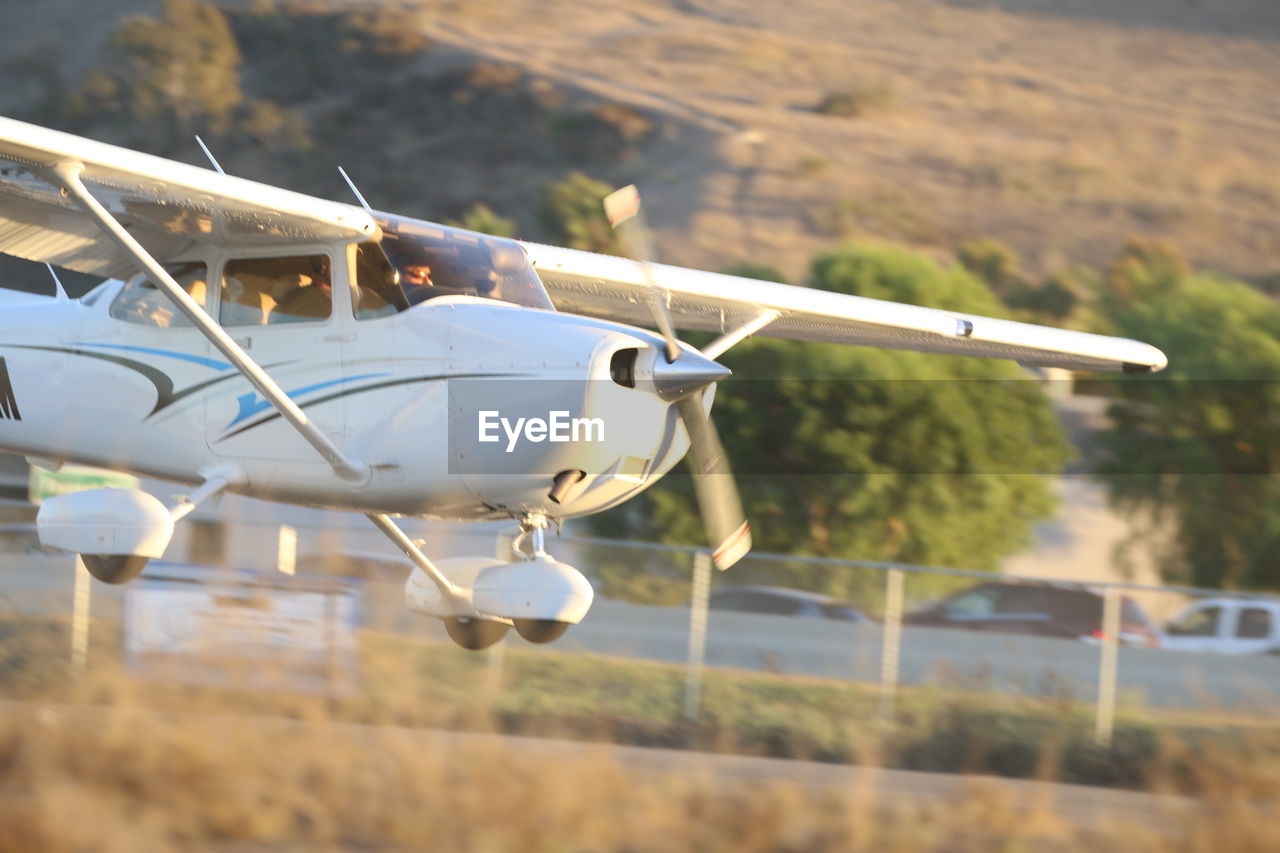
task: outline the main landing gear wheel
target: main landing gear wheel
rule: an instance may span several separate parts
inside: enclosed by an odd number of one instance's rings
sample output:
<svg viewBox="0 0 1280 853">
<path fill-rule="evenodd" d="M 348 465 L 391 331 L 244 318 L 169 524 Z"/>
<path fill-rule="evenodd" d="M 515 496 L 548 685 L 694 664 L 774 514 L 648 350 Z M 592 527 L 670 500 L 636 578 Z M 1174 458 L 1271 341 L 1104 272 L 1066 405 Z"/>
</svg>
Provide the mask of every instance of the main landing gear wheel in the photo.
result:
<svg viewBox="0 0 1280 853">
<path fill-rule="evenodd" d="M 461 647 L 473 651 L 486 649 L 501 640 L 506 634 L 510 626 L 503 623 L 487 620 L 455 617 L 443 620 L 446 631 L 452 640 Z"/>
<path fill-rule="evenodd" d="M 110 584 L 123 584 L 139 576 L 148 562 L 148 558 L 134 555 L 98 555 L 82 554 L 81 559 L 89 573 L 98 580 Z"/>
<path fill-rule="evenodd" d="M 563 635 L 571 623 L 554 620 L 526 619 L 514 619 L 514 626 L 519 635 L 528 642 L 541 644 L 551 642 Z"/>
</svg>

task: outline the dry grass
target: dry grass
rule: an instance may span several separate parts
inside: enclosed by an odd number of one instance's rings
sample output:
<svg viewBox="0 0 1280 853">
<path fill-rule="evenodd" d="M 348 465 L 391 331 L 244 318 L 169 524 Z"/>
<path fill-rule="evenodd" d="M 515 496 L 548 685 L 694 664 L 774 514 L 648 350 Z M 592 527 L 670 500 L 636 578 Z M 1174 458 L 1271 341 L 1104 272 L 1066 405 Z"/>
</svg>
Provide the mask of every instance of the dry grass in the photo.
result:
<svg viewBox="0 0 1280 853">
<path fill-rule="evenodd" d="M 685 152 L 681 171 L 699 178 L 664 181 L 656 163 L 640 166 L 668 257 L 678 262 L 717 265 L 751 250 L 727 251 L 743 239 L 743 217 L 771 237 L 755 254 L 794 276 L 829 236 L 806 229 L 806 211 L 892 189 L 910 195 L 913 208 L 928 210 L 937 227 L 906 233 L 893 221 L 867 227 L 874 234 L 946 250 L 973 235 L 989 234 L 1016 246 L 1034 268 L 1055 258 L 1099 264 L 1134 233 L 1157 234 L 1179 244 L 1196 264 L 1248 275 L 1280 269 L 1280 188 L 1270 176 L 1280 155 L 1280 116 L 1273 93 L 1280 87 L 1280 18 L 1268 0 L 1183 4 L 1160 0 L 967 3 L 945 0 L 765 3 L 737 0 L 642 5 L 630 0 L 512 0 L 504 13 L 523 25 L 513 29 L 465 19 L 426 24 L 439 40 L 497 56 L 611 98 L 718 129 L 724 140 L 717 151 Z M 874 110 L 851 122 L 811 112 L 824 95 L 856 88 L 867 81 L 893 96 L 892 110 Z M 820 182 L 797 180 L 793 164 L 808 153 L 831 161 Z M 763 132 L 763 148 L 740 144 L 739 129 Z M 739 194 L 741 175 L 754 169 L 750 194 Z M 670 163 L 671 151 L 649 153 Z"/>
<path fill-rule="evenodd" d="M 364 692 L 344 700 L 271 692 L 195 689 L 143 683 L 128 678 L 109 660 L 113 626 L 96 625 L 94 664 L 86 678 L 69 677 L 64 633 L 32 623 L 0 643 L 0 850 L 284 850 L 457 849 L 483 851 L 1048 850 L 1101 849 L 1199 851 L 1274 849 L 1271 812 L 1280 792 L 1280 761 L 1273 738 L 1265 731 L 1250 735 L 1244 750 L 1168 739 L 1154 763 L 1145 786 L 1156 792 L 1197 792 L 1197 804 L 1099 789 L 1085 796 L 1032 783 L 981 781 L 922 797 L 911 782 L 886 782 L 871 774 L 826 777 L 821 783 L 775 781 L 769 774 L 728 772 L 723 764 L 639 760 L 606 744 L 573 745 L 480 735 L 450 735 L 434 726 L 489 731 L 503 728 L 503 709 L 522 708 L 526 724 L 544 713 L 555 733 L 606 739 L 614 722 L 670 715 L 671 698 L 644 666 L 534 664 L 567 656 L 539 655 L 508 661 L 506 685 L 493 684 L 483 659 L 435 646 L 375 643 L 366 655 Z M 832 701 L 845 711 L 845 725 L 870 736 L 869 714 L 826 685 L 762 677 L 708 685 L 708 703 L 769 729 L 785 716 L 794 724 L 818 726 Z M 948 706 L 943 705 L 912 724 L 933 726 L 979 766 L 980 738 L 956 739 L 947 734 Z M 1042 751 L 1033 775 L 1053 779 L 1070 746 Z M 977 726 L 997 742 L 999 719 Z M 924 791 L 942 778 L 922 774 Z"/>
<path fill-rule="evenodd" d="M 1258 851 L 1274 849 L 1271 814 L 1232 768 L 1222 768 L 1201 807 L 1106 821 L 1058 812 L 1046 793 L 977 783 L 932 801 L 888 796 L 873 781 L 847 789 L 716 777 L 710 772 L 628 766 L 603 747 L 568 752 L 498 739 L 461 739 L 390 727 L 355 726 L 318 718 L 298 721 L 137 711 L 124 699 L 96 707 L 7 705 L 0 725 L 0 850 L 78 850 L 261 849 L 353 850 L 390 849 L 497 851 L 915 851 L 1124 849 L 1128 851 Z"/>
</svg>

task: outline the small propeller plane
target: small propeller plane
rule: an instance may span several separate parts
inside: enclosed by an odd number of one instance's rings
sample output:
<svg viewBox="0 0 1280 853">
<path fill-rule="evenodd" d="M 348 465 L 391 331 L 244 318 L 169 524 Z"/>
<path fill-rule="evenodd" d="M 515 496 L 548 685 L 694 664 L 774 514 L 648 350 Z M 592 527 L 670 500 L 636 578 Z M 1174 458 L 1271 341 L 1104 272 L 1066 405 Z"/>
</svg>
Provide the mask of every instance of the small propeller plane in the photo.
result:
<svg viewBox="0 0 1280 853">
<path fill-rule="evenodd" d="M 176 521 L 220 492 L 365 514 L 415 565 L 405 589 L 409 608 L 442 620 L 456 643 L 477 650 L 500 640 L 512 626 L 529 642 L 549 642 L 585 616 L 594 595 L 584 575 L 546 553 L 547 526 L 614 507 L 652 485 L 688 453 L 715 566 L 726 568 L 750 550 L 750 530 L 709 413 L 716 381 L 730 373 L 714 359 L 750 335 L 1016 360 L 1022 364 L 1126 372 L 1156 371 L 1167 363 L 1160 350 L 1140 342 L 907 305 L 654 263 L 634 187 L 610 195 L 605 209 L 632 257 L 606 256 L 486 235 L 372 210 L 352 184 L 359 205 L 328 201 L 188 165 L 0 117 L 0 252 L 106 278 L 80 300 L 0 291 L 0 446 L 50 468 L 73 462 L 182 483 L 189 491 L 167 503 L 140 489 L 103 489 L 50 498 L 40 509 L 37 528 L 44 544 L 79 554 L 93 577 L 110 584 L 129 581 L 167 548 Z M 454 520 L 513 520 L 520 530 L 511 560 L 471 557 L 434 561 L 395 523 L 396 516 Z M 720 334 L 700 351 L 676 338 L 676 328 Z"/>
</svg>

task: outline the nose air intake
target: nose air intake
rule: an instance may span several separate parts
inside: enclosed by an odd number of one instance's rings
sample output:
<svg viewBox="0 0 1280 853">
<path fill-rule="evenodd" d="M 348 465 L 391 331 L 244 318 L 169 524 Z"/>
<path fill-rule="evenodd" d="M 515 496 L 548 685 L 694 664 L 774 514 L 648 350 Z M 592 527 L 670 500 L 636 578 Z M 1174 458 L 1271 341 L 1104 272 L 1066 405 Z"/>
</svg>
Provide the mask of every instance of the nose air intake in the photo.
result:
<svg viewBox="0 0 1280 853">
<path fill-rule="evenodd" d="M 676 401 L 729 376 L 731 371 L 718 363 L 695 352 L 683 351 L 675 361 L 668 363 L 662 358 L 657 359 L 653 369 L 653 385 L 657 396 L 667 402 Z"/>
</svg>

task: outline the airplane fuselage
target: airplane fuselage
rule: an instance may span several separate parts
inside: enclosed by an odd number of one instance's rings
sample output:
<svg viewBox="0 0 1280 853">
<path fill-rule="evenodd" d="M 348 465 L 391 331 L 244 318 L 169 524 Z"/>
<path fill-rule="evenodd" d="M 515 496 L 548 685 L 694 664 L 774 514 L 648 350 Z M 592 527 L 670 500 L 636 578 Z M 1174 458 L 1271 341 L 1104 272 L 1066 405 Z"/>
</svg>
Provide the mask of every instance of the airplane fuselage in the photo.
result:
<svg viewBox="0 0 1280 853">
<path fill-rule="evenodd" d="M 613 323 L 467 296 L 445 296 L 388 316 L 357 320 L 347 300 L 334 298 L 332 315 L 320 321 L 230 328 L 236 340 L 336 444 L 371 467 L 367 483 L 344 484 L 247 381 L 192 326 L 149 326 L 118 317 L 123 282 L 109 281 L 83 301 L 36 299 L 0 309 L 0 448 L 29 456 L 103 467 L 184 483 L 198 483 L 206 470 L 233 462 L 245 476 L 232 490 L 264 499 L 358 511 L 376 511 L 445 519 L 502 518 L 532 513 L 561 518 L 588 514 L 621 502 L 656 480 L 682 457 L 688 444 L 667 402 L 610 379 L 611 359 L 621 349 L 655 350 L 661 344 L 648 332 Z M 563 422 L 603 420 L 602 429 L 577 441 L 538 440 L 537 431 L 512 436 L 509 426 L 539 410 Z M 583 472 L 571 493 L 558 502 L 548 499 L 554 476 L 561 471 Z M 499 416 L 507 421 L 507 431 L 491 427 Z"/>
</svg>

